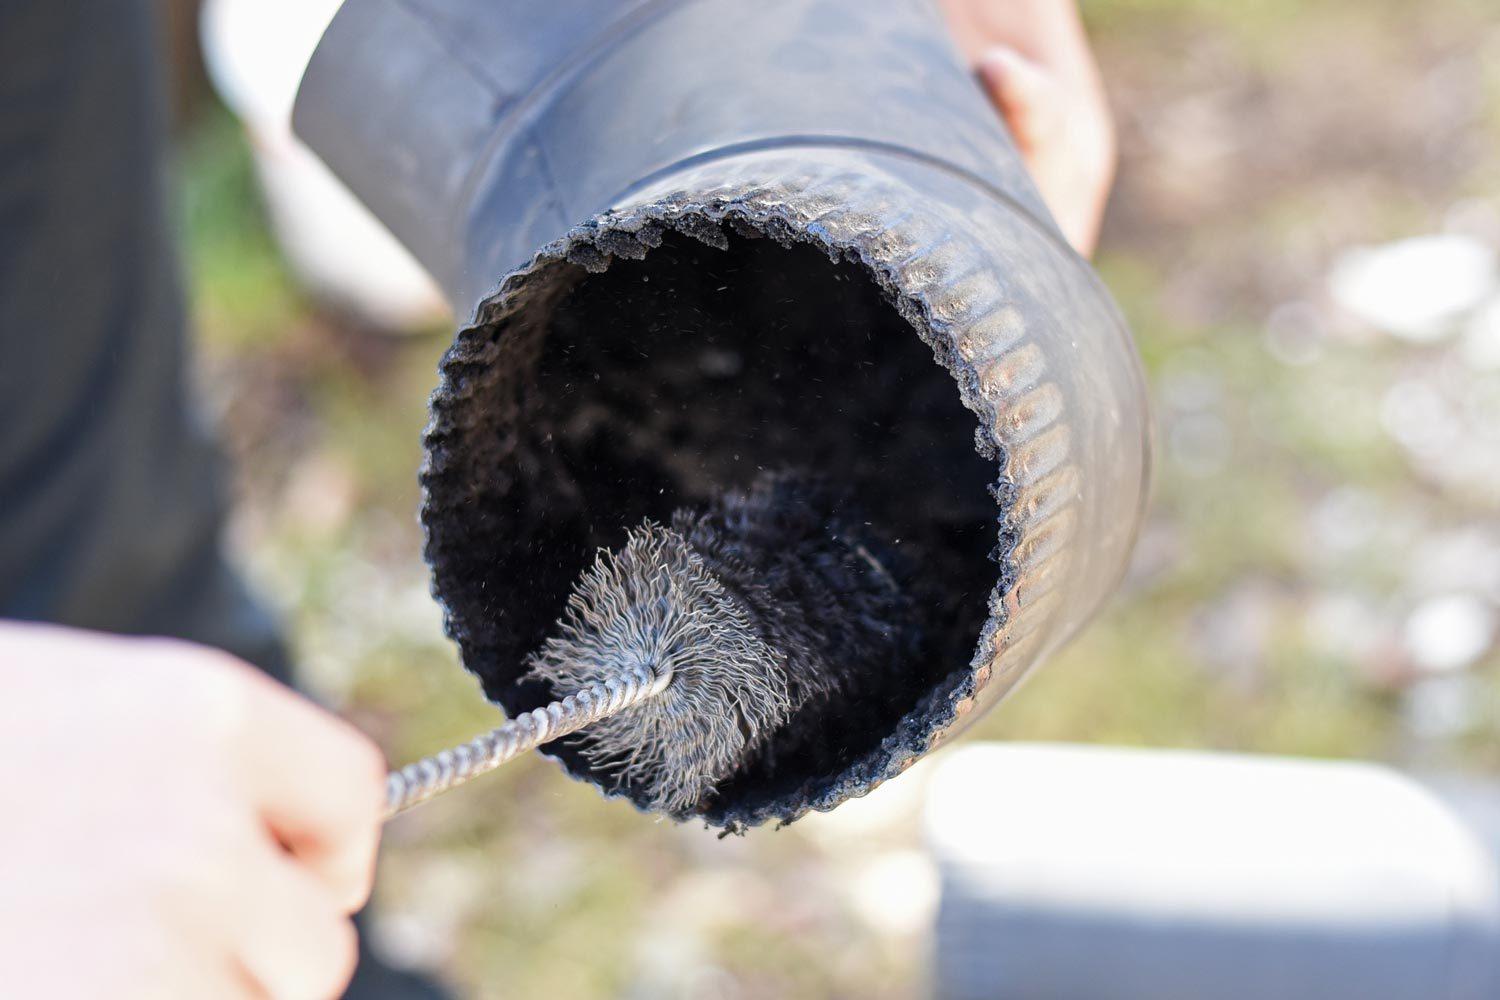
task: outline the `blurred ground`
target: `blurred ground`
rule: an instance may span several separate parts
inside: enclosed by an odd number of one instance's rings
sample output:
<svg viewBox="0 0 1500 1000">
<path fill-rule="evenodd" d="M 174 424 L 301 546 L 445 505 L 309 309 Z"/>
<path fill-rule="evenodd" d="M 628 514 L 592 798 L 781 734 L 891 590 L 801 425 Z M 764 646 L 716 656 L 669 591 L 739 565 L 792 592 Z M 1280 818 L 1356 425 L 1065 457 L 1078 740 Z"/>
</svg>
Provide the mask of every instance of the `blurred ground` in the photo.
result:
<svg viewBox="0 0 1500 1000">
<path fill-rule="evenodd" d="M 1360 302 L 1405 283 L 1420 292 L 1452 278 L 1453 253 L 1374 260 L 1355 249 L 1440 232 L 1468 251 L 1500 248 L 1500 28 L 1491 1 L 1098 0 L 1085 4 L 1124 132 L 1122 172 L 1098 263 L 1138 334 L 1157 398 L 1160 448 L 1155 502 L 1129 582 L 1102 619 L 979 727 L 979 736 L 1207 747 L 1383 759 L 1414 768 L 1500 772 L 1500 292 L 1393 334 L 1360 315 Z M 438 970 L 473 997 L 890 999 L 921 994 L 925 926 L 935 891 L 911 822 L 922 769 L 831 815 L 736 840 L 651 822 L 533 758 L 412 815 L 389 830 L 376 934 L 402 961 Z M 240 465 L 234 544 L 292 626 L 309 686 L 380 739 L 397 762 L 472 735 L 496 719 L 456 663 L 427 592 L 415 513 L 425 399 L 451 330 L 393 340 L 319 312 L 300 296 L 269 241 L 239 130 L 220 112 L 198 116 L 183 145 L 183 214 L 199 319 L 203 389 Z"/>
</svg>

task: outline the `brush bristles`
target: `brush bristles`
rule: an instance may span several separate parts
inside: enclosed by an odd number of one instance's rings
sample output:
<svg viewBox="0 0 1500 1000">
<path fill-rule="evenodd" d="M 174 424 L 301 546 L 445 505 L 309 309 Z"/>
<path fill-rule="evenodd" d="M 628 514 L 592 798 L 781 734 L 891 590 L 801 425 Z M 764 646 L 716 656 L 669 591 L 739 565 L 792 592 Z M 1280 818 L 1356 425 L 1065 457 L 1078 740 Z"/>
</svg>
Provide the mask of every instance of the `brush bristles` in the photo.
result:
<svg viewBox="0 0 1500 1000">
<path fill-rule="evenodd" d="M 661 694 L 635 707 L 600 721 L 583 732 L 584 752 L 593 767 L 614 773 L 620 783 L 638 790 L 644 805 L 676 816 L 689 812 L 789 718 L 793 708 L 783 656 L 762 641 L 745 607 L 713 575 L 685 538 L 677 531 L 650 522 L 632 531 L 624 547 L 616 553 L 603 552 L 574 588 L 558 632 L 530 659 L 530 673 L 563 694 L 640 667 L 671 679 Z"/>
</svg>

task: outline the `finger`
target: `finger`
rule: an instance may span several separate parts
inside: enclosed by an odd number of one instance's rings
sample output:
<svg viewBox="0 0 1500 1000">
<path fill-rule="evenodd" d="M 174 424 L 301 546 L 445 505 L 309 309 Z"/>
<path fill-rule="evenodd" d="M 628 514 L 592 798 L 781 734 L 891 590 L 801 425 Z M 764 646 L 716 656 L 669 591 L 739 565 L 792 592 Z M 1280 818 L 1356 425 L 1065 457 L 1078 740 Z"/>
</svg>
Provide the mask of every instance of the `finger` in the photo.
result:
<svg viewBox="0 0 1500 1000">
<path fill-rule="evenodd" d="M 269 1000 L 329 1000 L 340 995 L 352 976 L 357 959 L 357 936 L 352 921 L 323 882 L 267 841 L 252 850 L 254 861 L 236 903 L 230 926 L 232 952 L 248 979 L 259 986 Z"/>
<path fill-rule="evenodd" d="M 228 997 L 234 1000 L 276 1000 L 250 971 L 237 959 L 228 963 L 228 967 L 216 978 L 220 985 L 216 988 L 205 987 L 199 992 L 190 994 L 196 996 Z"/>
<path fill-rule="evenodd" d="M 386 766 L 378 749 L 352 726 L 269 680 L 262 680 L 257 695 L 255 734 L 246 750 L 251 794 L 265 823 L 282 845 L 325 884 L 346 912 L 355 912 L 369 897 L 384 811 Z"/>
<path fill-rule="evenodd" d="M 1090 256 L 1095 245 L 1113 172 L 1113 137 L 1109 123 L 1090 113 L 1090 103 L 1079 104 L 1047 70 L 1008 47 L 991 48 L 981 63 L 979 73 L 993 101 L 1009 127 L 1025 165 L 1065 239 L 1083 256 Z"/>
<path fill-rule="evenodd" d="M 1043 138 L 1057 130 L 1058 106 L 1055 82 L 1043 68 L 1010 47 L 1001 46 L 988 50 L 978 65 L 978 73 L 992 101 L 1007 123 L 1024 157 L 1034 154 Z"/>
<path fill-rule="evenodd" d="M 216 1000 L 276 1000 L 236 955 L 205 940 L 195 940 L 196 947 L 185 947 L 173 956 L 169 966 L 160 969 L 139 992 L 129 987 L 107 994 L 117 1000 L 159 1000 L 164 997 L 209 998 Z M 218 918 L 216 913 L 198 922 L 199 930 Z M 105 996 L 105 992 L 90 995 Z"/>
<path fill-rule="evenodd" d="M 174 973 L 169 986 L 157 982 L 140 993 L 127 988 L 125 992 L 110 994 L 118 1000 L 159 1000 L 163 997 L 208 998 L 215 1000 L 277 1000 L 236 960 L 221 962 L 217 968 L 204 968 L 196 973 L 184 970 Z"/>
</svg>

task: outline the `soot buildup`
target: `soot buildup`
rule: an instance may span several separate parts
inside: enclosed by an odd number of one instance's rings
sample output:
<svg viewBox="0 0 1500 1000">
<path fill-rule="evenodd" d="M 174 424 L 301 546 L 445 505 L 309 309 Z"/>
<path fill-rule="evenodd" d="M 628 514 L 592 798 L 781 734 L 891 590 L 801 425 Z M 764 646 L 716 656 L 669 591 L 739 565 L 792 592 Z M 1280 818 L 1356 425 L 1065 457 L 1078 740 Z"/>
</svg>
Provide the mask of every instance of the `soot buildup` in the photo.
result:
<svg viewBox="0 0 1500 1000">
<path fill-rule="evenodd" d="M 762 474 L 746 492 L 729 494 L 702 510 L 679 509 L 667 527 L 647 520 L 615 552 L 604 551 L 577 582 L 557 631 L 530 660 L 530 678 L 545 682 L 559 697 L 621 673 L 644 669 L 671 679 L 660 694 L 618 714 L 602 719 L 575 737 L 589 763 L 650 808 L 685 818 L 713 799 L 716 788 L 753 763 L 775 773 L 772 739 L 800 711 L 841 699 L 860 699 L 862 682 L 874 683 L 917 649 L 921 636 L 902 558 L 881 541 L 842 491 L 805 473 Z"/>
</svg>

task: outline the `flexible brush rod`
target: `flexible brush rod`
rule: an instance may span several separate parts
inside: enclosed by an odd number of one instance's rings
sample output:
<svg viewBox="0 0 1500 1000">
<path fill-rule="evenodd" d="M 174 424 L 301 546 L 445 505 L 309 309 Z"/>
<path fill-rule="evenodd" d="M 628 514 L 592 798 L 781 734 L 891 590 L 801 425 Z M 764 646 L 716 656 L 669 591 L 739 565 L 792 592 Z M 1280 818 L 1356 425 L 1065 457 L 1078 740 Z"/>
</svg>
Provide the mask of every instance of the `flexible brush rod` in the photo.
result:
<svg viewBox="0 0 1500 1000">
<path fill-rule="evenodd" d="M 462 745 L 439 752 L 388 774 L 386 819 L 487 772 L 540 745 L 581 730 L 598 721 L 644 702 L 664 690 L 672 679 L 669 671 L 660 674 L 644 667 L 587 687 L 549 705 L 518 715 L 503 725 Z"/>
</svg>

